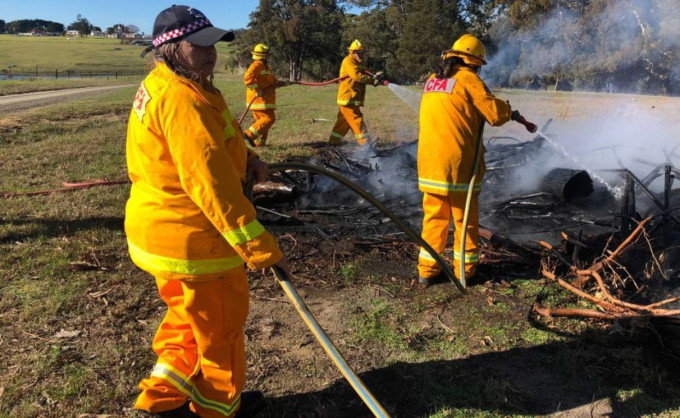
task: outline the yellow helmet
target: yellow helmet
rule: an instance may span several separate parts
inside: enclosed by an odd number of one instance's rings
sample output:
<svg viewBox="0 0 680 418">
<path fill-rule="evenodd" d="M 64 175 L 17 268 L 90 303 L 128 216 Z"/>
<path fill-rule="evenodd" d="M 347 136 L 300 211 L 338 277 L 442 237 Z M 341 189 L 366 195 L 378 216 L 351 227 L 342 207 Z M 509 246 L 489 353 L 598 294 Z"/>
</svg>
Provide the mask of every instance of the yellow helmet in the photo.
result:
<svg viewBox="0 0 680 418">
<path fill-rule="evenodd" d="M 446 59 L 455 56 L 462 58 L 465 64 L 477 66 L 488 64 L 485 60 L 486 54 L 485 48 L 481 41 L 471 34 L 466 34 L 462 36 L 455 42 L 450 50 L 446 50 L 442 55 L 442 59 Z"/>
<path fill-rule="evenodd" d="M 365 50 L 361 42 L 357 39 L 355 39 L 352 43 L 348 49 L 350 52 L 361 51 L 365 51 Z"/>
<path fill-rule="evenodd" d="M 251 51 L 253 60 L 254 59 L 266 59 L 270 54 L 269 47 L 266 45 L 262 43 L 256 45 L 254 49 Z"/>
</svg>

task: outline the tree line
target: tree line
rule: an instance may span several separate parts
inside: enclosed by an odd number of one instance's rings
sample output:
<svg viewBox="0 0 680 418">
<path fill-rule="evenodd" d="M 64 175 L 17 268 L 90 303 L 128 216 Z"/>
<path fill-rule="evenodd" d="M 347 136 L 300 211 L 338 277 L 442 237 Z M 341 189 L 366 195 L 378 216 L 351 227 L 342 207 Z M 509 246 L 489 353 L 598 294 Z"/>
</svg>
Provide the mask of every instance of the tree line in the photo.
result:
<svg viewBox="0 0 680 418">
<path fill-rule="evenodd" d="M 62 33 L 68 30 L 77 30 L 81 36 L 87 36 L 93 31 L 103 32 L 101 28 L 90 23 L 88 19 L 80 14 L 78 14 L 75 20 L 70 25 L 66 26 L 62 23 L 39 19 L 24 19 L 7 22 L 4 20 L 0 19 L 0 33 L 7 33 L 12 34 L 27 33 L 34 29 L 39 28 L 43 29 L 47 32 L 56 33 Z M 115 24 L 106 28 L 105 32 L 109 34 L 117 33 L 117 29 L 120 25 L 123 33 L 139 33 L 139 28 L 135 25 L 131 24 L 125 25 L 119 24 Z"/>
<path fill-rule="evenodd" d="M 647 93 L 680 95 L 680 2 L 676 0 L 348 0 L 260 0 L 258 8 L 250 15 L 248 28 L 238 31 L 227 66 L 245 68 L 250 62 L 250 49 L 262 41 L 272 48 L 271 62 L 277 74 L 288 75 L 292 80 L 335 78 L 347 47 L 353 39 L 358 38 L 369 48 L 369 67 L 386 71 L 392 81 L 402 83 L 418 83 L 428 77 L 441 55 L 463 33 L 473 33 L 486 45 L 489 64 L 484 67 L 483 76 L 491 86 L 541 89 Z"/>
</svg>

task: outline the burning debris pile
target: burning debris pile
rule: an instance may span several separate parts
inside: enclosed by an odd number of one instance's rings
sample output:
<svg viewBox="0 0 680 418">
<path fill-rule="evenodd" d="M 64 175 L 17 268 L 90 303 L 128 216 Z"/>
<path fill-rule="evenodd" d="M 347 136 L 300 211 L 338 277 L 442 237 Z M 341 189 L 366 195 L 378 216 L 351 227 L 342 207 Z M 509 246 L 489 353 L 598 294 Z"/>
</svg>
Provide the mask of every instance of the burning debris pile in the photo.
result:
<svg viewBox="0 0 680 418">
<path fill-rule="evenodd" d="M 614 321 L 646 320 L 680 330 L 680 297 L 672 296 L 672 288 L 678 285 L 680 265 L 672 244 L 678 241 L 673 229 L 680 221 L 674 214 L 673 203 L 680 203 L 680 193 L 672 189 L 674 175 L 678 172 L 669 158 L 661 162 L 645 162 L 652 167 L 651 172 L 638 176 L 621 164 L 619 169 L 593 171 L 564 157 L 559 164 L 545 164 L 545 152 L 555 154 L 549 135 L 541 134 L 531 141 L 520 142 L 513 138 L 491 138 L 486 141 L 486 175 L 480 199 L 481 270 L 496 280 L 519 275 L 535 275 L 539 270 L 548 282 L 562 287 L 587 304 L 583 308 L 545 307 L 539 296 L 533 311 L 539 315 L 590 318 Z M 375 247 L 396 245 L 412 246 L 414 264 L 417 250 L 384 214 L 364 200 L 329 179 L 309 173 L 286 171 L 276 175 L 275 181 L 255 189 L 255 202 L 271 222 L 282 224 L 309 225 L 311 221 L 300 219 L 311 216 L 331 217 L 337 230 L 329 235 L 317 223 L 311 226 L 330 239 L 349 234 L 359 235 L 362 243 Z M 320 149 L 313 163 L 352 180 L 370 193 L 413 229 L 420 232 L 422 194 L 417 190 L 416 140 L 388 148 L 357 151 L 351 157 L 332 146 Z M 658 193 L 650 189 L 652 183 L 662 177 L 664 190 Z"/>
</svg>

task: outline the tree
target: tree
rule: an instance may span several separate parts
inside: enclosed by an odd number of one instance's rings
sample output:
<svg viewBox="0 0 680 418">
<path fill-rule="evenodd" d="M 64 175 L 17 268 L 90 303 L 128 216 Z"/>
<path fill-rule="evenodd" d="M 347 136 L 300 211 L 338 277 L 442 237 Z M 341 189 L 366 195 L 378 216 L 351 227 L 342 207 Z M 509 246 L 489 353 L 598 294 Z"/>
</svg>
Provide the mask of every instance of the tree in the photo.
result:
<svg viewBox="0 0 680 418">
<path fill-rule="evenodd" d="M 128 24 L 130 25 L 125 25 L 124 29 L 124 33 L 128 33 L 133 34 L 137 33 L 141 30 L 138 27 L 132 24 Z"/>
<path fill-rule="evenodd" d="M 344 24 L 345 29 L 343 44 L 348 45 L 355 39 L 359 39 L 368 48 L 369 68 L 385 70 L 391 81 L 399 82 L 405 79 L 402 65 L 398 57 L 399 41 L 403 32 L 404 16 L 397 7 L 381 7 L 364 12 L 360 15 L 347 15 Z"/>
<path fill-rule="evenodd" d="M 63 33 L 65 28 L 63 24 L 54 22 L 52 22 L 45 26 L 46 31 L 48 32 L 57 33 Z"/>
<path fill-rule="evenodd" d="M 9 34 L 25 33 L 37 27 L 46 28 L 46 30 L 50 31 L 52 30 L 47 29 L 54 26 L 62 29 L 53 32 L 59 32 L 63 31 L 63 25 L 59 23 L 40 19 L 26 19 L 22 20 L 18 20 L 9 22 L 5 24 L 5 29 Z"/>
<path fill-rule="evenodd" d="M 102 29 L 101 28 L 97 26 L 93 26 L 92 29 L 92 31 L 95 31 L 102 32 Z"/>
<path fill-rule="evenodd" d="M 342 25 L 343 13 L 335 0 L 261 0 L 257 10 L 251 14 L 249 29 L 241 46 L 239 55 L 247 56 L 249 49 L 261 41 L 269 45 L 273 52 L 271 61 L 278 73 L 287 72 L 292 80 L 300 80 L 304 72 L 314 78 L 325 78 L 337 72 L 341 59 Z"/>
<path fill-rule="evenodd" d="M 93 27 L 87 19 L 80 14 L 78 14 L 75 22 L 68 26 L 69 30 L 77 30 L 81 36 L 87 36 L 91 31 Z"/>
<path fill-rule="evenodd" d="M 466 31 L 466 23 L 462 20 L 458 1 L 444 0 L 414 0 L 405 7 L 406 14 L 403 34 L 399 42 L 398 56 L 409 79 L 416 80 L 426 77 L 440 60 L 441 52 L 450 48 L 454 41 Z"/>
<path fill-rule="evenodd" d="M 6 24 L 5 20 L 0 19 L 0 33 L 4 33 L 6 30 Z"/>
<path fill-rule="evenodd" d="M 113 27 L 107 27 L 106 29 L 106 33 L 109 34 L 114 34 L 115 32 L 115 28 Z"/>
</svg>

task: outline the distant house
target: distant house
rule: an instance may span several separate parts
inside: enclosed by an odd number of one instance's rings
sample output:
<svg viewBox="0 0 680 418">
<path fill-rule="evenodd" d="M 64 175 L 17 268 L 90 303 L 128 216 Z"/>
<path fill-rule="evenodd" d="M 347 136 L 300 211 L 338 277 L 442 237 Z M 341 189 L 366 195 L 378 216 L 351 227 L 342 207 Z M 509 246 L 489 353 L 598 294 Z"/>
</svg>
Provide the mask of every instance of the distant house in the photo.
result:
<svg viewBox="0 0 680 418">
<path fill-rule="evenodd" d="M 142 35 L 138 33 L 133 34 L 131 33 L 127 33 L 123 36 L 127 39 L 143 39 L 143 35 Z"/>
<path fill-rule="evenodd" d="M 80 34 L 81 33 L 77 30 L 67 30 L 66 32 L 66 36 L 79 36 Z"/>
<path fill-rule="evenodd" d="M 92 32 L 91 30 L 90 36 L 101 36 L 103 35 L 102 31 L 97 30 L 93 30 Z"/>
<path fill-rule="evenodd" d="M 45 28 L 39 27 L 37 27 L 33 29 L 32 28 L 30 32 L 31 36 L 44 36 L 45 32 Z"/>
</svg>

